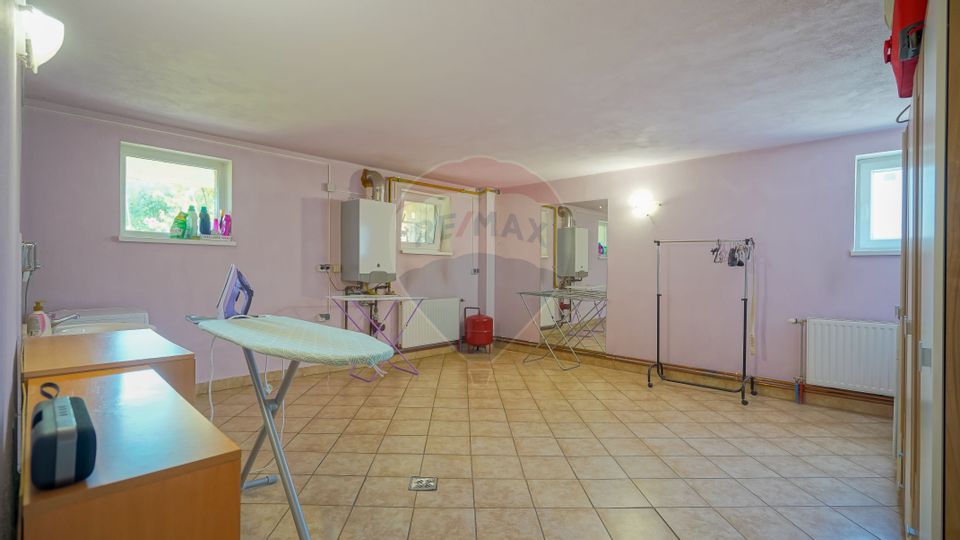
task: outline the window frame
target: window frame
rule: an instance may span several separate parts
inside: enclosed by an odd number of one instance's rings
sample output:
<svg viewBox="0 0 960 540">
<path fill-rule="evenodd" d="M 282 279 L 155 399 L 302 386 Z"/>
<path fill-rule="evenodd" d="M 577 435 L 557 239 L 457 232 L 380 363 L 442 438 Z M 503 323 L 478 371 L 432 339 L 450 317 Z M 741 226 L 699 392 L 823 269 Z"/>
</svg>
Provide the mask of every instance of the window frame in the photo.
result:
<svg viewBox="0 0 960 540">
<path fill-rule="evenodd" d="M 449 196 L 408 189 L 403 191 L 399 202 L 397 235 L 401 253 L 405 254 L 428 255 L 438 255 L 449 256 L 453 254 L 450 248 L 450 239 L 446 237 L 444 233 L 446 218 L 451 213 L 451 200 Z M 402 241 L 400 237 L 403 225 L 403 213 L 404 207 L 407 202 L 432 204 L 436 206 L 438 214 L 435 226 L 435 242 L 428 244 L 421 244 Z"/>
<path fill-rule="evenodd" d="M 854 256 L 897 256 L 901 255 L 902 236 L 895 240 L 870 240 L 871 214 L 871 173 L 876 170 L 899 168 L 903 170 L 903 157 L 901 149 L 892 151 L 860 155 L 856 156 L 855 177 L 854 236 L 853 246 L 850 253 Z M 905 179 L 901 171 L 901 192 Z"/>
<path fill-rule="evenodd" d="M 216 198 L 218 207 L 228 214 L 232 214 L 232 160 L 129 142 L 121 141 L 120 146 L 120 211 L 119 240 L 124 241 L 138 241 L 168 243 L 189 243 L 193 244 L 204 243 L 215 245 L 235 245 L 233 241 L 185 239 L 170 238 L 169 233 L 131 230 L 127 230 L 127 191 L 126 162 L 129 157 L 214 170 L 216 175 Z"/>
</svg>

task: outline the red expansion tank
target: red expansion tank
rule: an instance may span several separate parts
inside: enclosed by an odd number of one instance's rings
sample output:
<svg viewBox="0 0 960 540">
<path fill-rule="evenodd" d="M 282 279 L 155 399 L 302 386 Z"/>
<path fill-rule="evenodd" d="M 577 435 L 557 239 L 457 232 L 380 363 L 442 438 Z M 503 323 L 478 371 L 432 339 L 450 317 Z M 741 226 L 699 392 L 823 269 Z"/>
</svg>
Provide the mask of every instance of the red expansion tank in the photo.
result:
<svg viewBox="0 0 960 540">
<path fill-rule="evenodd" d="M 465 342 L 469 345 L 475 347 L 484 347 L 492 345 L 493 340 L 493 318 L 489 316 L 481 314 L 479 308 L 471 308 L 469 307 L 464 309 L 464 316 Z M 475 309 L 478 313 L 467 317 L 466 312 L 471 309 Z"/>
</svg>

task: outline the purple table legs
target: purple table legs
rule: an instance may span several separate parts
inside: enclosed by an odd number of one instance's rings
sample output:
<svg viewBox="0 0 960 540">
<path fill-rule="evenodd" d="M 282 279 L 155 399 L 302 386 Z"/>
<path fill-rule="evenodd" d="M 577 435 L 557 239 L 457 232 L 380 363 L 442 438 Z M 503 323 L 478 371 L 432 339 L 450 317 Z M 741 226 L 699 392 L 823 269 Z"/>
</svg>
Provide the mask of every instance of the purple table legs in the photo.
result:
<svg viewBox="0 0 960 540">
<path fill-rule="evenodd" d="M 420 307 L 423 300 L 417 299 L 415 307 L 399 330 L 395 339 L 391 340 L 386 334 L 380 324 L 375 324 L 371 317 L 362 308 L 360 312 L 367 323 L 383 341 L 391 345 L 394 350 L 406 363 L 406 367 L 397 364 L 391 359 L 386 361 L 394 368 L 413 375 L 419 375 L 419 372 L 400 349 L 398 345 L 406 328 Z M 333 302 L 349 321 L 360 331 L 364 330 L 363 326 L 354 319 L 346 308 L 347 301 L 332 300 Z M 390 307 L 382 320 L 387 320 L 394 311 L 396 307 L 403 300 L 386 298 L 378 301 L 386 301 L 391 303 Z M 376 379 L 376 372 L 366 379 L 357 372 L 357 366 L 353 366 L 350 372 L 350 376 L 365 382 L 371 382 Z"/>
</svg>

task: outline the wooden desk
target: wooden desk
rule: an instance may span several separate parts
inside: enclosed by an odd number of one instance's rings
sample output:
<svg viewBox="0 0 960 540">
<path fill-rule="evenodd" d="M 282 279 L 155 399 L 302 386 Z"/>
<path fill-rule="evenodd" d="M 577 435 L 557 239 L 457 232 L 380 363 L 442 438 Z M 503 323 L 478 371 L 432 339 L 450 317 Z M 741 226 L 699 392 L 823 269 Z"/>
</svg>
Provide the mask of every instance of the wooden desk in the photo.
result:
<svg viewBox="0 0 960 540">
<path fill-rule="evenodd" d="M 96 465 L 92 475 L 82 482 L 53 490 L 37 490 L 29 480 L 30 462 L 29 443 L 24 451 L 24 472 L 21 485 L 24 540 L 66 537 L 77 539 L 134 538 L 140 539 L 181 538 L 237 539 L 240 535 L 240 449 L 149 368 L 143 370 L 100 376 L 84 373 L 44 378 L 59 384 L 62 394 L 84 398 L 96 431 L 97 441 Z M 29 384 L 25 410 L 31 413 L 36 403 L 44 398 L 39 393 L 40 380 Z M 30 420 L 25 420 L 26 440 L 30 441 Z"/>
<path fill-rule="evenodd" d="M 23 377 L 25 381 L 42 377 L 46 380 L 49 376 L 85 372 L 90 376 L 96 374 L 88 372 L 116 372 L 152 368 L 187 400 L 192 402 L 196 392 L 195 358 L 193 353 L 169 341 L 150 329 L 138 329 L 92 334 L 65 335 L 25 338 L 23 346 Z"/>
</svg>

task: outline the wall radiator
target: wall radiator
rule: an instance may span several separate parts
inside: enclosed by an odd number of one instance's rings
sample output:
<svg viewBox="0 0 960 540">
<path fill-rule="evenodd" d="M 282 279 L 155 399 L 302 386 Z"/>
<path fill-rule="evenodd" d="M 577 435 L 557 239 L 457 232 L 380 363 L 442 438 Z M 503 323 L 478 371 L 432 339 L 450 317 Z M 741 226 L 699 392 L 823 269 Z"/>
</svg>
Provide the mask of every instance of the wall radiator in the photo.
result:
<svg viewBox="0 0 960 540">
<path fill-rule="evenodd" d="M 805 379 L 807 384 L 889 396 L 894 396 L 896 385 L 896 375 L 898 324 L 891 323 L 821 319 L 807 319 L 805 343 Z"/>
<path fill-rule="evenodd" d="M 457 342 L 460 338 L 460 298 L 433 298 L 424 300 L 403 333 L 401 345 L 402 349 L 411 349 L 441 343 Z M 416 305 L 416 301 L 403 301 L 400 306 L 401 318 L 401 324 L 407 320 Z"/>
</svg>

